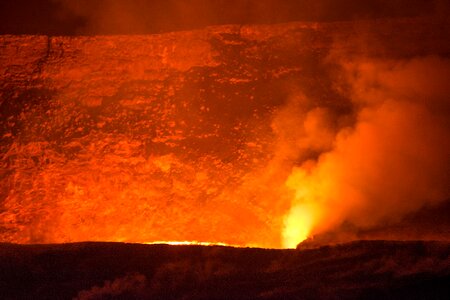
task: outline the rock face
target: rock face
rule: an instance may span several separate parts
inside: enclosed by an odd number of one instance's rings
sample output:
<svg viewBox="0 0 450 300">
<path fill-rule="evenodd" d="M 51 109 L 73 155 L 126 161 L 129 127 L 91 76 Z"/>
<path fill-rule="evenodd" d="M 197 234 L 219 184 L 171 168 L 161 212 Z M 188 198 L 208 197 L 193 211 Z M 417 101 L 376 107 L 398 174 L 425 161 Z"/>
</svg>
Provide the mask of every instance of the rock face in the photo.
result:
<svg viewBox="0 0 450 300">
<path fill-rule="evenodd" d="M 32 243 L 93 240 L 142 242 L 160 240 L 195 240 L 270 247 L 279 247 L 282 218 L 289 206 L 289 198 L 280 190 L 285 177 L 284 168 L 295 163 L 286 159 L 273 170 L 268 167 L 276 156 L 276 130 L 273 125 L 273 116 L 290 98 L 294 90 L 299 90 L 316 105 L 327 106 L 342 114 L 350 113 L 351 105 L 333 86 L 333 72 L 338 66 L 331 60 L 335 52 L 351 56 L 406 58 L 419 55 L 448 55 L 450 51 L 448 40 L 449 24 L 427 19 L 403 19 L 349 23 L 295 23 L 266 26 L 224 26 L 195 31 L 143 36 L 94 36 L 88 37 L 0 36 L 0 165 L 0 241 Z"/>
</svg>

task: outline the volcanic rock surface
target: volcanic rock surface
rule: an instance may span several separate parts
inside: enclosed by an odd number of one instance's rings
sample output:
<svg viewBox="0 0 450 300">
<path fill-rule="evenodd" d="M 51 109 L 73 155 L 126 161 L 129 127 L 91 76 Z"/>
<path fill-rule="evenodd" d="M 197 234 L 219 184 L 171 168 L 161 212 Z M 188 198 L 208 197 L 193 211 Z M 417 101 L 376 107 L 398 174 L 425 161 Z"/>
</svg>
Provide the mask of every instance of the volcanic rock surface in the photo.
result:
<svg viewBox="0 0 450 300">
<path fill-rule="evenodd" d="M 0 295 L 2 299 L 238 299 L 448 299 L 450 295 L 450 244 L 443 242 L 411 242 L 362 241 L 311 250 L 278 250 L 224 247 L 149 245 L 114 243 L 85 243 L 50 245 L 22 245 L 0 244 Z"/>
<path fill-rule="evenodd" d="M 334 51 L 344 55 L 387 59 L 450 54 L 449 23 L 425 18 L 326 23 L 294 23 L 265 26 L 222 26 L 193 31 L 143 36 L 87 36 L 69 37 L 0 35 L 0 241 L 19 243 L 54 243 L 91 240 L 141 242 L 164 240 L 195 240 L 279 248 L 283 218 L 291 203 L 275 186 L 282 186 L 287 174 L 278 170 L 274 177 L 266 167 L 276 156 L 276 129 L 272 124 L 273 116 L 288 100 L 293 89 L 300 90 L 316 105 L 327 107 L 344 115 L 351 114 L 352 106 L 333 86 L 333 74 L 337 67 L 332 60 Z M 100 276 L 97 281 L 78 287 L 84 289 L 103 282 Z M 285 160 L 279 165 L 291 167 L 297 162 Z"/>
</svg>

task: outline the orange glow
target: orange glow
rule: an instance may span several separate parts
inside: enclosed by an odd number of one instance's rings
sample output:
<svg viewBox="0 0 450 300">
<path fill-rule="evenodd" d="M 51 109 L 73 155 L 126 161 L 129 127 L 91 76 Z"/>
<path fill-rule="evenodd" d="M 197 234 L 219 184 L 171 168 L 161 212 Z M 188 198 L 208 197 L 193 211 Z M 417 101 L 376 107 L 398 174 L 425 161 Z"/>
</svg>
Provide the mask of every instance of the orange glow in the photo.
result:
<svg viewBox="0 0 450 300">
<path fill-rule="evenodd" d="M 310 235 L 319 218 L 321 206 L 318 202 L 318 194 L 325 192 L 326 187 L 321 185 L 319 181 L 313 181 L 308 178 L 305 170 L 299 169 L 287 180 L 286 185 L 295 191 L 295 195 L 293 201 L 293 205 L 284 220 L 283 237 L 283 247 L 288 248 L 295 248 L 297 244 L 307 239 Z"/>
<path fill-rule="evenodd" d="M 217 243 L 211 242 L 210 242 L 190 241 L 155 241 L 151 242 L 147 242 L 143 244 L 157 244 L 176 245 L 189 245 L 208 246 L 215 246 L 234 247 L 244 247 L 241 245 L 232 245 L 224 243 L 216 242 Z"/>
<path fill-rule="evenodd" d="M 2 110 L 0 155 L 0 242 L 29 243 L 56 243 L 86 241 L 138 242 L 180 244 L 253 246 L 267 248 L 293 248 L 301 241 L 348 224 L 357 228 L 369 228 L 388 221 L 394 222 L 413 212 L 448 199 L 448 173 L 444 166 L 450 165 L 448 131 L 450 59 L 426 54 L 428 45 L 437 39 L 434 34 L 429 42 L 418 43 L 409 30 L 426 26 L 411 26 L 411 20 L 382 22 L 364 21 L 360 27 L 374 30 L 366 39 L 391 39 L 384 34 L 392 29 L 409 33 L 407 41 L 388 41 L 383 44 L 402 43 L 390 50 L 367 48 L 368 42 L 349 39 L 354 32 L 354 23 L 296 23 L 261 26 L 226 26 L 148 36 L 88 36 L 80 37 L 0 36 L 0 74 L 3 84 L 0 88 Z M 422 55 L 417 58 L 398 58 L 397 50 L 409 48 Z"/>
<path fill-rule="evenodd" d="M 285 225 L 283 232 L 283 246 L 286 248 L 294 248 L 301 242 L 308 238 L 310 233 L 313 226 L 313 213 L 309 207 L 305 205 L 299 205 L 292 207 L 290 213 L 286 217 L 284 225 Z"/>
<path fill-rule="evenodd" d="M 448 146 L 442 147 L 441 143 L 448 145 L 449 140 L 445 138 L 448 128 L 441 116 L 431 109 L 443 99 L 442 95 L 450 91 L 448 86 L 439 78 L 450 75 L 450 62 L 429 58 L 394 66 L 389 62 L 378 61 L 349 64 L 345 67 L 356 68 L 348 74 L 357 74 L 357 79 L 352 82 L 354 90 L 353 99 L 365 107 L 357 113 L 357 123 L 353 128 L 345 127 L 336 136 L 331 149 L 323 152 L 315 162 L 308 161 L 299 167 L 295 167 L 286 182 L 287 187 L 295 192 L 290 211 L 285 219 L 283 234 L 285 247 L 292 247 L 307 238 L 336 228 L 346 221 L 363 228 L 375 226 L 385 220 L 399 220 L 403 215 L 416 210 L 425 205 L 430 205 L 445 200 L 448 195 L 446 184 L 447 176 L 440 171 L 441 161 L 448 161 Z M 434 74 L 432 82 L 425 78 L 423 74 Z"/>
</svg>

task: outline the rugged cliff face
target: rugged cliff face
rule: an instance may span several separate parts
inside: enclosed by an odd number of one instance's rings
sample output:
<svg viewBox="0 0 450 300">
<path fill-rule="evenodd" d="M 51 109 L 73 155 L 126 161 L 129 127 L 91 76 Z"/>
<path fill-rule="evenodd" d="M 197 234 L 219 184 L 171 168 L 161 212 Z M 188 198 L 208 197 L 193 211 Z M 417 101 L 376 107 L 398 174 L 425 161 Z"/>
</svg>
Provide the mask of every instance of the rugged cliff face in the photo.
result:
<svg viewBox="0 0 450 300">
<path fill-rule="evenodd" d="M 280 247 L 280 233 L 291 199 L 283 184 L 292 166 L 307 158 L 288 154 L 279 156 L 279 129 L 273 119 L 297 90 L 311 100 L 311 106 L 325 107 L 348 119 L 346 124 L 351 124 L 353 107 L 334 84 L 336 71 L 341 67 L 333 60 L 335 53 L 349 57 L 400 58 L 429 55 L 450 55 L 450 46 L 448 42 L 449 24 L 427 19 L 405 19 L 350 23 L 294 23 L 266 26 L 223 26 L 194 31 L 144 36 L 94 36 L 88 37 L 0 36 L 0 156 L 0 240 L 9 242 L 40 243 L 92 240 L 144 242 L 162 240 L 195 240 L 270 247 Z M 308 158 L 317 156 L 314 149 L 308 152 Z"/>
</svg>

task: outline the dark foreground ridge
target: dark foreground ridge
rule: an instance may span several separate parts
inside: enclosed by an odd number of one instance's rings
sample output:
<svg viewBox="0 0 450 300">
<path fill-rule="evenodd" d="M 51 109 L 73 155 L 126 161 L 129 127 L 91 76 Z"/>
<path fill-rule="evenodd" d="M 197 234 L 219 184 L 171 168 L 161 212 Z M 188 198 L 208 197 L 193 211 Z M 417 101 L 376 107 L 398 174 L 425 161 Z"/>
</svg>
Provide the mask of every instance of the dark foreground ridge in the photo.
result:
<svg viewBox="0 0 450 300">
<path fill-rule="evenodd" d="M 385 241 L 359 241 L 350 243 L 305 250 L 282 250 L 212 246 L 180 246 L 90 242 L 70 244 L 34 245 L 0 244 L 0 298 L 5 299 L 204 299 L 422 299 L 450 299 L 450 242 L 415 241 L 409 242 Z"/>
</svg>

